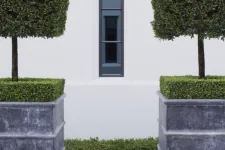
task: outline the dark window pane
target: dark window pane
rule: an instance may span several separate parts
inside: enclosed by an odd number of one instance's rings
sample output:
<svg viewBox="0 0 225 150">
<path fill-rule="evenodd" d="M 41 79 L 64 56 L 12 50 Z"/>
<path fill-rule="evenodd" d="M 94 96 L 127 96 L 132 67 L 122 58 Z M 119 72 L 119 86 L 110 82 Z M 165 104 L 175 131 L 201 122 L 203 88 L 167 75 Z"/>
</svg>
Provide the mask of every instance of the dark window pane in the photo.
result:
<svg viewBox="0 0 225 150">
<path fill-rule="evenodd" d="M 118 17 L 116 16 L 106 16 L 105 19 L 105 37 L 106 39 L 104 40 L 109 41 L 116 41 L 117 39 L 117 23 Z"/>
<path fill-rule="evenodd" d="M 106 43 L 105 46 L 105 55 L 106 63 L 117 63 L 117 43 Z"/>
</svg>

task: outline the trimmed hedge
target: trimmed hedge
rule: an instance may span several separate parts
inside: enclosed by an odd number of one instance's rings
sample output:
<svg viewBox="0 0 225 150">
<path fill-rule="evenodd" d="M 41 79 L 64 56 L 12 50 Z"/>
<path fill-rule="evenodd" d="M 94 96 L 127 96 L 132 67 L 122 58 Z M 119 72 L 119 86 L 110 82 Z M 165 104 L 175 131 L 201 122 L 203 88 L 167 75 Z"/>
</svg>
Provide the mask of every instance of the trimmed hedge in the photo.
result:
<svg viewBox="0 0 225 150">
<path fill-rule="evenodd" d="M 95 139 L 85 140 L 65 140 L 65 144 L 66 150 L 157 150 L 157 148 L 158 140 L 156 139 L 151 138 L 145 139 L 124 139 L 106 140 L 101 140 L 101 141 L 97 138 L 93 138 Z"/>
<path fill-rule="evenodd" d="M 67 12 L 69 3 L 69 0 L 0 0 L 0 36 L 5 37 L 10 37 L 14 36 L 21 37 L 45 37 L 49 38 L 61 36 L 64 33 L 67 16 Z"/>
<path fill-rule="evenodd" d="M 53 79 L 27 78 L 20 78 L 18 82 L 12 82 L 12 78 L 4 78 L 0 79 L 0 101 L 4 101 L 11 102 L 9 101 L 20 102 L 48 102 L 53 101 L 59 97 L 64 93 L 64 88 L 65 80 L 63 79 Z"/>
<path fill-rule="evenodd" d="M 152 0 L 152 5 L 154 12 L 154 20 L 152 23 L 154 32 L 156 37 L 160 39 L 164 39 L 171 40 L 177 37 L 182 36 L 189 36 L 194 37 L 195 34 L 200 33 L 201 38 L 220 38 L 224 39 L 225 35 L 225 0 L 197 0 L 199 1 L 193 0 Z"/>
<path fill-rule="evenodd" d="M 207 76 L 203 79 L 199 79 L 199 77 L 195 76 L 161 76 L 160 79 L 160 90 L 161 92 L 166 98 L 171 99 L 225 99 L 225 76 Z"/>
</svg>

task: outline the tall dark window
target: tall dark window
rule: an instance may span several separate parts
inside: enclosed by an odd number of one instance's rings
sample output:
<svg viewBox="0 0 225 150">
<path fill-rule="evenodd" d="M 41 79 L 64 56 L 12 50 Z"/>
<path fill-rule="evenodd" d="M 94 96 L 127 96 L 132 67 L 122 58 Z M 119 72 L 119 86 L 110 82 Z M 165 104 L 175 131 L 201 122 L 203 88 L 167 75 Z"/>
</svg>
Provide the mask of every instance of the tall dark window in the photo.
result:
<svg viewBox="0 0 225 150">
<path fill-rule="evenodd" d="M 107 77 L 118 76 L 119 77 L 124 76 L 124 61 L 123 34 L 123 5 L 124 1 L 122 0 L 100 0 L 100 26 L 99 31 L 100 29 L 99 44 L 100 42 L 99 49 L 100 47 L 99 56 L 99 73 L 101 77 Z"/>
<path fill-rule="evenodd" d="M 118 17 L 116 16 L 105 16 L 105 37 L 106 41 L 117 41 L 117 23 Z M 105 46 L 105 57 L 106 63 L 117 63 L 117 43 L 106 43 Z"/>
</svg>

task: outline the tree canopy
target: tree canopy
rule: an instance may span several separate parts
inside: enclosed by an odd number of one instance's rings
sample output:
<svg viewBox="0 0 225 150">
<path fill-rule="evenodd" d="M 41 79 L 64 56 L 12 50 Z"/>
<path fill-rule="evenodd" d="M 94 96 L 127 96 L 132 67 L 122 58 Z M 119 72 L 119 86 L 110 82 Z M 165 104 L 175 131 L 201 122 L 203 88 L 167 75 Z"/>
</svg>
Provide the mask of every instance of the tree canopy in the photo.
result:
<svg viewBox="0 0 225 150">
<path fill-rule="evenodd" d="M 22 38 L 27 37 L 38 37 L 49 38 L 61 36 L 64 33 L 67 15 L 68 6 L 69 4 L 69 0 L 0 0 L 0 36 L 5 37 L 13 37 L 13 36 Z"/>
<path fill-rule="evenodd" d="M 219 38 L 224 39 L 225 35 L 225 0 L 152 0 L 152 4 L 154 12 L 154 20 L 152 23 L 154 32 L 156 37 L 161 39 L 172 40 L 177 37 L 182 36 L 189 36 L 194 37 L 195 34 L 198 34 L 202 39 L 207 38 Z"/>
</svg>

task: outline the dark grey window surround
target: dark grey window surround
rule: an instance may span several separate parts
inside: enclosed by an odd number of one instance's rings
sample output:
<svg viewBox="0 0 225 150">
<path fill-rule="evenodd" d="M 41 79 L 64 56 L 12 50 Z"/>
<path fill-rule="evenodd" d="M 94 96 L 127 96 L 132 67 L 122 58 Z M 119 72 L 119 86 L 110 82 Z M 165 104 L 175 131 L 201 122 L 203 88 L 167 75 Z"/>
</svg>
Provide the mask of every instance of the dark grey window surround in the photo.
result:
<svg viewBox="0 0 225 150">
<path fill-rule="evenodd" d="M 103 8 L 103 1 L 111 3 L 110 0 L 104 0 L 99 0 L 99 76 L 102 77 L 124 77 L 124 0 L 111 0 L 112 1 L 117 1 L 117 2 L 121 1 L 120 4 L 119 8 L 115 6 L 112 6 L 109 4 L 107 4 L 111 6 L 107 7 Z M 117 41 L 105 41 L 103 38 L 103 34 L 105 34 L 101 32 L 105 29 L 101 29 L 103 28 L 103 17 L 107 17 L 108 16 L 119 16 L 120 19 L 119 20 L 120 28 L 119 32 L 120 36 L 119 37 L 119 41 L 117 38 Z M 106 50 L 103 48 L 103 44 L 105 47 L 105 43 L 117 43 L 118 50 L 117 51 L 117 59 L 115 59 L 119 61 L 119 63 L 107 63 L 105 62 L 103 57 L 105 57 Z M 107 15 L 106 15 L 102 15 L 104 14 L 104 10 L 108 12 L 107 13 Z M 108 14 L 111 12 L 113 13 L 109 15 Z M 109 71 L 104 71 L 107 70 Z M 110 72 L 112 73 L 107 73 Z"/>
</svg>

